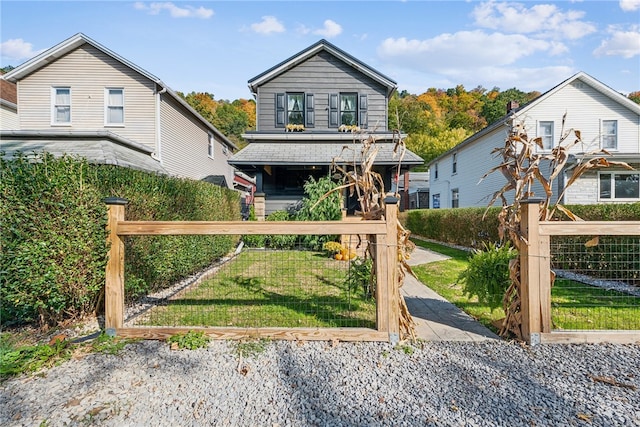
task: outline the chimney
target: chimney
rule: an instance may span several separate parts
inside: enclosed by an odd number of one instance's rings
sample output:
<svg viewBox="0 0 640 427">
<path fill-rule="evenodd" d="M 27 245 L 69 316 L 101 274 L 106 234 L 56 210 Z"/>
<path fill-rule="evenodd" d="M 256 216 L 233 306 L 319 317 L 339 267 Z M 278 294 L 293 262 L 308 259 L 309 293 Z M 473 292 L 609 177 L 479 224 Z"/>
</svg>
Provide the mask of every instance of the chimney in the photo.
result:
<svg viewBox="0 0 640 427">
<path fill-rule="evenodd" d="M 512 101 L 507 102 L 507 108 L 506 106 L 507 112 L 507 114 L 511 113 L 514 110 L 518 108 L 519 108 L 519 103 L 516 101 L 510 100 Z"/>
</svg>

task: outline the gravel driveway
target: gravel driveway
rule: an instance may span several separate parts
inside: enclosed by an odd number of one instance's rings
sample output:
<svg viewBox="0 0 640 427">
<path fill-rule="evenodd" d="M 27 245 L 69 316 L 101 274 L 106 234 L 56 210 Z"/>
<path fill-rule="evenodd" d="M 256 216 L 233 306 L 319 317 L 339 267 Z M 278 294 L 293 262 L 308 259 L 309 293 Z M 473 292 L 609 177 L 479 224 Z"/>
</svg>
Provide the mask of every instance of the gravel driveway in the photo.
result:
<svg viewBox="0 0 640 427">
<path fill-rule="evenodd" d="M 91 354 L 49 370 L 43 376 L 21 377 L 0 384 L 0 426 L 73 425 L 144 426 L 392 426 L 640 426 L 640 345 L 542 345 L 531 348 L 516 343 L 495 340 L 483 342 L 425 342 L 420 345 L 394 347 L 385 343 L 269 342 L 262 353 L 240 359 L 232 342 L 216 341 L 199 350 L 170 350 L 165 342 L 142 341 L 128 345 L 119 355 Z"/>
</svg>

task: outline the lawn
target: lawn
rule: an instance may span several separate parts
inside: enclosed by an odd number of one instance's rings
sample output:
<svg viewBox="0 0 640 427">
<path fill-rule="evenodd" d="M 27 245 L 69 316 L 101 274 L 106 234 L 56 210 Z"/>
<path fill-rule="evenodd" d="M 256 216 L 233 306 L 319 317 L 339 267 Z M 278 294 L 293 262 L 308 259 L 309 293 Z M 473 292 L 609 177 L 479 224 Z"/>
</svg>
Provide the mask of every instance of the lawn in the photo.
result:
<svg viewBox="0 0 640 427">
<path fill-rule="evenodd" d="M 231 261 L 227 263 L 210 279 L 184 292 L 164 305 L 151 310 L 144 323 L 148 325 L 179 326 L 285 327 L 364 327 L 375 328 L 376 308 L 374 299 L 365 295 L 361 286 L 350 289 L 347 280 L 350 268 L 354 268 L 354 263 L 335 260 L 320 252 L 302 251 L 245 250 Z"/>
<path fill-rule="evenodd" d="M 569 280 L 557 279 L 553 287 L 551 297 L 553 329 L 575 329 L 579 330 L 600 329 L 640 330 L 640 298 L 623 293 L 600 288 Z M 502 308 L 493 310 L 485 304 L 479 303 L 476 297 L 465 296 L 463 286 L 456 284 L 458 275 L 466 268 L 469 253 L 434 243 L 417 239 L 413 241 L 418 245 L 451 257 L 451 259 L 412 267 L 420 281 L 485 325 L 493 329 L 492 322 L 505 317 Z"/>
</svg>

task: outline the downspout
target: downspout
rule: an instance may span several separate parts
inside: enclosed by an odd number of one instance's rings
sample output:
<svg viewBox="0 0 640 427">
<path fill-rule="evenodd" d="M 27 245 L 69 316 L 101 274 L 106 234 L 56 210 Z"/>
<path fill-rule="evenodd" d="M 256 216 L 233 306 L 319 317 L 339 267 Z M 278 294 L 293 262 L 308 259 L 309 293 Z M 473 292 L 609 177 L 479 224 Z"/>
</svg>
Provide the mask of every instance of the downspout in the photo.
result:
<svg viewBox="0 0 640 427">
<path fill-rule="evenodd" d="M 155 134 L 156 138 L 156 150 L 155 157 L 160 163 L 162 166 L 162 158 L 161 135 L 161 122 L 160 113 L 161 95 L 167 92 L 167 87 L 163 87 L 161 90 L 156 92 L 156 101 L 155 106 L 156 122 L 155 126 L 156 130 Z"/>
</svg>

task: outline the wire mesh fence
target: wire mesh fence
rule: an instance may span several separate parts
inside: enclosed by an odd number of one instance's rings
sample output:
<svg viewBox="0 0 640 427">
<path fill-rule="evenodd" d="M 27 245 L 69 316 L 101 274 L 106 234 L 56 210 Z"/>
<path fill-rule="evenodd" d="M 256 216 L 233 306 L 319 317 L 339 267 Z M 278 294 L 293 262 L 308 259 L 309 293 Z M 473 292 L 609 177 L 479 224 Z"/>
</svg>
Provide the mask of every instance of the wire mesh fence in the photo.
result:
<svg viewBox="0 0 640 427">
<path fill-rule="evenodd" d="M 311 327 L 376 328 L 375 277 L 372 273 L 373 262 L 364 249 L 368 243 L 354 235 L 330 240 L 325 237 L 294 235 L 251 235 L 244 238 L 244 245 L 232 255 L 213 266 L 207 278 L 142 298 L 145 307 L 127 321 L 130 326 L 201 327 L 226 327 L 249 328 L 274 327 Z"/>
<path fill-rule="evenodd" d="M 640 330 L 640 236 L 551 236 L 551 267 L 557 276 L 551 291 L 551 311 L 552 329 L 557 330 Z"/>
</svg>

